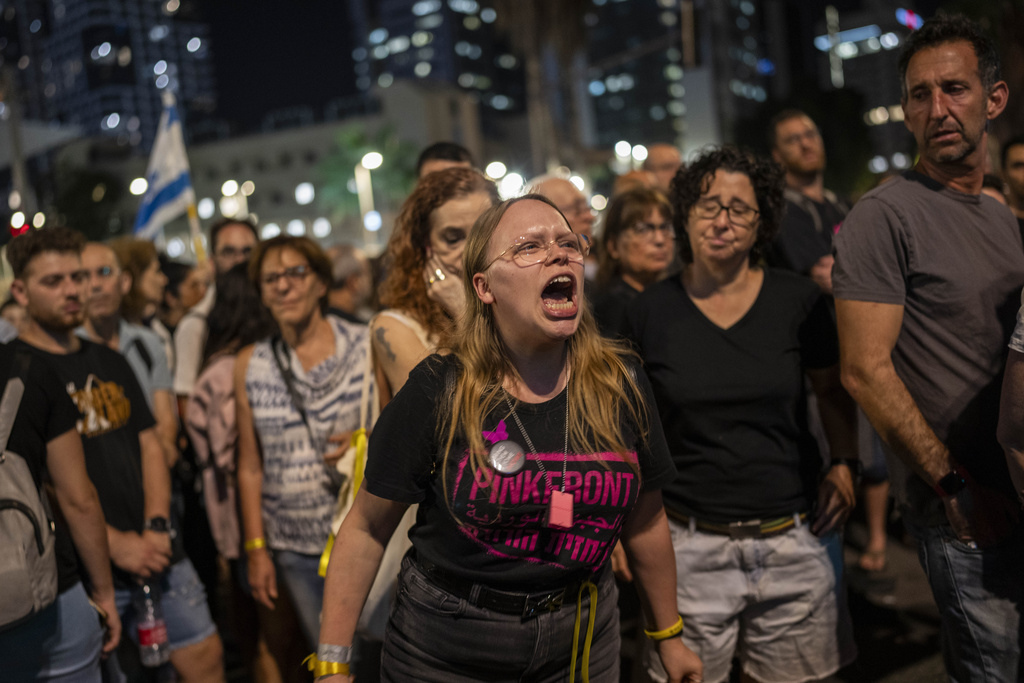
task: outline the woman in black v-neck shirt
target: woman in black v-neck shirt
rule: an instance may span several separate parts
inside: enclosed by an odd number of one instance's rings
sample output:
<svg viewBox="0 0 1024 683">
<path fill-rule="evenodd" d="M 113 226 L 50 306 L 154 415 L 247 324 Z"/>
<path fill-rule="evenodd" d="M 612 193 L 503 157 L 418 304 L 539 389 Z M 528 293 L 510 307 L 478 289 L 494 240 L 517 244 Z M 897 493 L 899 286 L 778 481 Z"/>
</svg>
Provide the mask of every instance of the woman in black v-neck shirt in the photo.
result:
<svg viewBox="0 0 1024 683">
<path fill-rule="evenodd" d="M 853 503 L 853 476 L 843 458 L 856 458 L 853 403 L 839 383 L 837 334 L 828 307 L 814 284 L 789 273 L 765 269 L 758 262 L 777 231 L 783 205 L 781 168 L 738 149 L 724 148 L 708 151 L 675 177 L 672 188 L 677 240 L 685 267 L 681 275 L 652 286 L 634 301 L 630 318 L 633 339 L 644 360 L 678 476 L 663 491 L 677 553 L 679 609 L 688 623 L 683 638 L 703 659 L 707 683 L 728 677 L 734 651 L 738 651 L 745 671 L 756 680 L 815 679 L 826 677 L 852 658 L 852 644 L 842 630 L 849 623 L 836 594 L 841 585 L 828 553 L 839 542 L 833 531 L 842 525 Z M 815 390 L 836 464 L 826 469 L 806 425 L 806 375 Z M 794 650 L 819 653 L 802 659 L 790 655 Z"/>
</svg>

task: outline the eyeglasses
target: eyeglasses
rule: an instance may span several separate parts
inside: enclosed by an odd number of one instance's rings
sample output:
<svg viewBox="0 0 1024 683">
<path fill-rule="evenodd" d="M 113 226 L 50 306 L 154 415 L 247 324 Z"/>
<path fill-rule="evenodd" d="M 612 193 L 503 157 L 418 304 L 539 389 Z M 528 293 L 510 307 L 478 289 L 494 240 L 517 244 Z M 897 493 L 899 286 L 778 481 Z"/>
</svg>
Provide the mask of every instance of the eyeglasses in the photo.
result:
<svg viewBox="0 0 1024 683">
<path fill-rule="evenodd" d="M 250 246 L 238 248 L 226 246 L 217 251 L 217 257 L 232 259 L 240 257 L 248 259 L 254 249 Z"/>
<path fill-rule="evenodd" d="M 711 220 L 716 219 L 724 209 L 731 223 L 739 227 L 750 228 L 759 215 L 759 211 L 742 203 L 737 203 L 727 206 L 716 199 L 700 199 L 694 206 L 694 211 L 697 218 Z"/>
<path fill-rule="evenodd" d="M 631 226 L 631 230 L 638 236 L 644 238 L 651 238 L 655 236 L 655 233 L 660 232 L 668 239 L 673 239 L 675 238 L 672 222 L 666 222 L 658 224 L 640 221 Z"/>
<path fill-rule="evenodd" d="M 114 274 L 114 269 L 110 266 L 102 266 L 92 271 L 86 271 L 88 277 L 107 278 Z"/>
<path fill-rule="evenodd" d="M 265 273 L 260 276 L 260 282 L 265 287 L 271 288 L 276 286 L 281 278 L 286 278 L 289 284 L 294 285 L 300 284 L 306 277 L 312 273 L 310 266 L 306 265 L 297 265 L 285 269 L 281 271 L 275 272 Z"/>
<path fill-rule="evenodd" d="M 565 216 L 574 215 L 572 216 L 582 215 L 591 211 L 589 204 L 583 199 L 579 199 L 571 204 L 563 206 L 558 206 L 559 211 Z"/>
<path fill-rule="evenodd" d="M 511 251 L 511 259 L 521 265 L 530 265 L 542 263 L 547 260 L 551 252 L 552 247 L 556 245 L 565 252 L 567 260 L 581 263 L 590 251 L 590 241 L 585 235 L 567 232 L 552 240 L 546 242 L 538 237 L 528 235 L 519 237 L 486 266 L 484 271 Z"/>
</svg>

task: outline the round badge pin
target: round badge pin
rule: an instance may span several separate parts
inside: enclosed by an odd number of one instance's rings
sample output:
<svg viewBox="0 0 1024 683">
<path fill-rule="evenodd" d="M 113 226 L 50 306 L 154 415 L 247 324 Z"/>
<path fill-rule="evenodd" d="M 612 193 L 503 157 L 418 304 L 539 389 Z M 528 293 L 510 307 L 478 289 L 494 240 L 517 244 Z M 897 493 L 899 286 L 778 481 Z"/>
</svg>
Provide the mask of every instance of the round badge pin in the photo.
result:
<svg viewBox="0 0 1024 683">
<path fill-rule="evenodd" d="M 525 465 L 526 459 L 523 448 L 512 440 L 503 440 L 491 445 L 488 454 L 488 461 L 492 468 L 497 472 L 504 475 L 513 475 L 522 470 Z"/>
</svg>

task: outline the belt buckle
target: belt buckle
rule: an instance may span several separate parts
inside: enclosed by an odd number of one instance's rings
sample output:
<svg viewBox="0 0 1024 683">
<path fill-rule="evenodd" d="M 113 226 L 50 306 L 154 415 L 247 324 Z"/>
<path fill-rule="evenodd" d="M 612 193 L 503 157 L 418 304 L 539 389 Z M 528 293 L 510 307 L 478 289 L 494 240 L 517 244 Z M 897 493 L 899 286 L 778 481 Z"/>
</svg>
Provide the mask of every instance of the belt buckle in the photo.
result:
<svg viewBox="0 0 1024 683">
<path fill-rule="evenodd" d="M 541 612 L 553 612 L 559 610 L 563 603 L 565 590 L 534 596 L 529 595 L 525 598 L 522 618 L 530 618 Z"/>
<path fill-rule="evenodd" d="M 734 540 L 760 538 L 763 535 L 761 530 L 762 522 L 760 519 L 745 521 L 728 523 L 729 537 Z"/>
</svg>

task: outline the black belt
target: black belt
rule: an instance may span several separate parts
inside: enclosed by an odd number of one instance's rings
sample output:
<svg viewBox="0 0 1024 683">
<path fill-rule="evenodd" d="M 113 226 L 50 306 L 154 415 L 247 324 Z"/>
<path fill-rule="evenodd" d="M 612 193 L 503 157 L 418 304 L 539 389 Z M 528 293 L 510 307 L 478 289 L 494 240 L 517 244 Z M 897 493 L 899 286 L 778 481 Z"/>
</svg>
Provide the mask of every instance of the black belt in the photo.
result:
<svg viewBox="0 0 1024 683">
<path fill-rule="evenodd" d="M 719 523 L 705 522 L 693 519 L 694 525 L 696 529 L 712 534 L 728 536 L 733 539 L 765 538 L 783 534 L 791 530 L 796 524 L 796 518 L 802 521 L 806 520 L 807 513 L 800 513 L 783 517 L 767 520 L 758 519 L 745 521 L 726 523 Z M 692 518 L 677 512 L 665 509 L 669 517 L 684 525 L 690 524 Z"/>
<path fill-rule="evenodd" d="M 560 588 L 542 592 L 530 593 L 499 591 L 463 578 L 458 577 L 430 562 L 419 558 L 412 558 L 415 565 L 438 587 L 478 607 L 504 614 L 520 616 L 525 619 L 541 613 L 558 611 L 565 603 L 574 604 L 581 585 L 590 577 L 596 581 L 597 577 L 585 576 L 570 581 Z"/>
</svg>

